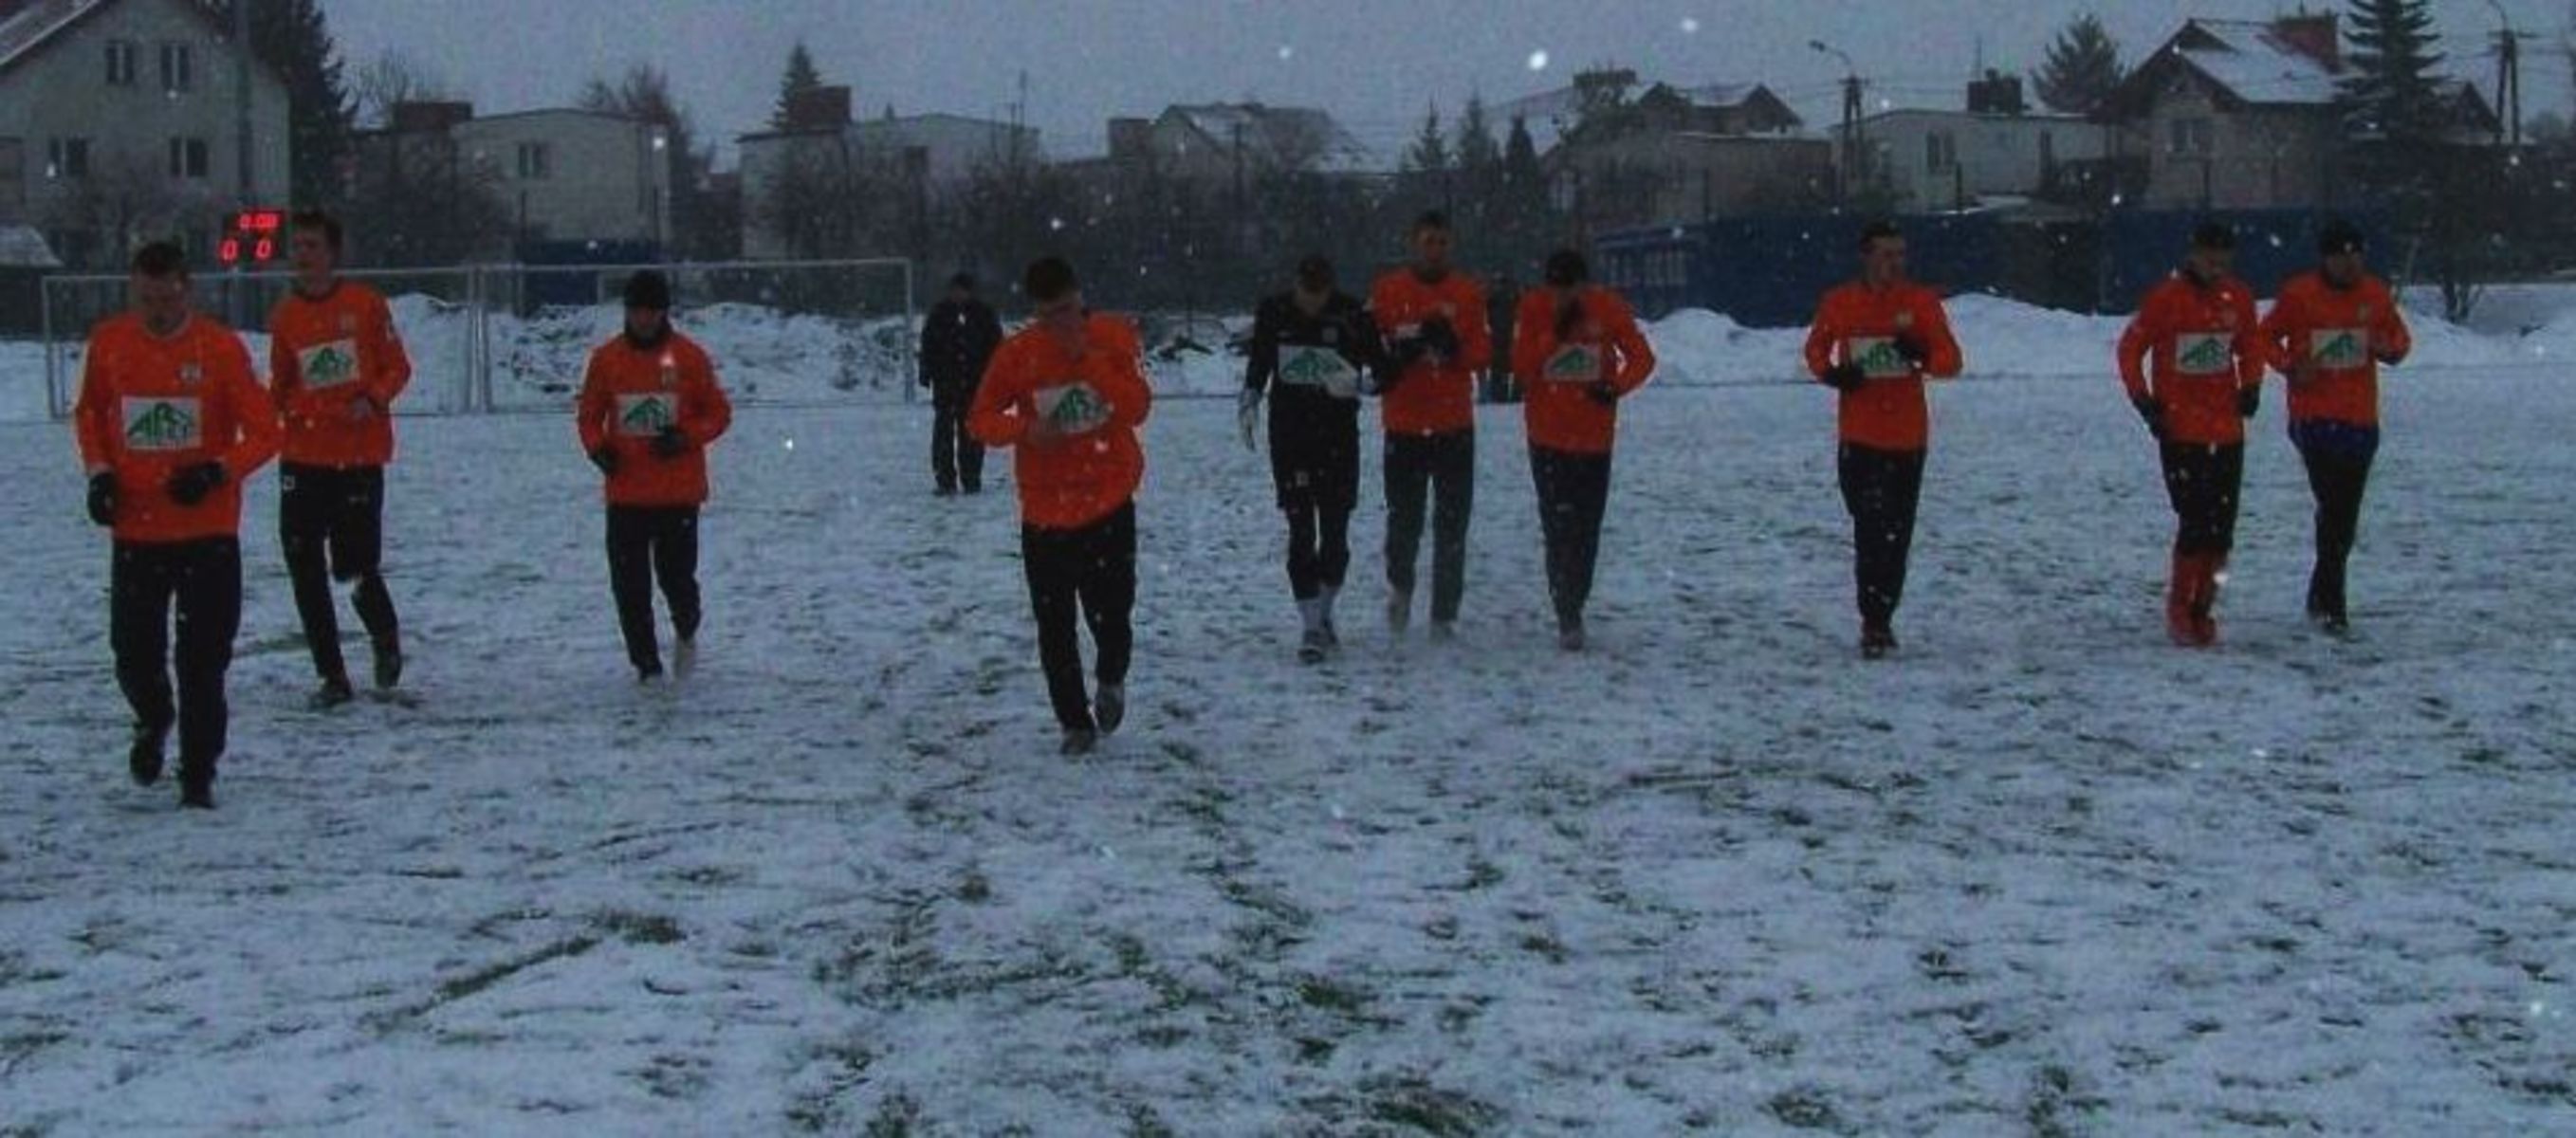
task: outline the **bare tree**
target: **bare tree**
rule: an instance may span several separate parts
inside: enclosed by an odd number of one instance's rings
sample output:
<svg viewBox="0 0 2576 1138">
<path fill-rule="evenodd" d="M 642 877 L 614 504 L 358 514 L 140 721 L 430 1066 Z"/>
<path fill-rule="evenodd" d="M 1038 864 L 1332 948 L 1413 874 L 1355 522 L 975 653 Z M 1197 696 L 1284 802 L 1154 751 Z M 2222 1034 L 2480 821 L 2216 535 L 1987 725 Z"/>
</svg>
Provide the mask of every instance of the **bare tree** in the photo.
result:
<svg viewBox="0 0 2576 1138">
<path fill-rule="evenodd" d="M 417 57 L 396 49 L 390 49 L 359 68 L 351 89 L 356 105 L 357 121 L 363 127 L 379 129 L 391 126 L 393 108 L 401 103 L 448 100 L 456 97 L 455 88 L 429 65 Z"/>
</svg>

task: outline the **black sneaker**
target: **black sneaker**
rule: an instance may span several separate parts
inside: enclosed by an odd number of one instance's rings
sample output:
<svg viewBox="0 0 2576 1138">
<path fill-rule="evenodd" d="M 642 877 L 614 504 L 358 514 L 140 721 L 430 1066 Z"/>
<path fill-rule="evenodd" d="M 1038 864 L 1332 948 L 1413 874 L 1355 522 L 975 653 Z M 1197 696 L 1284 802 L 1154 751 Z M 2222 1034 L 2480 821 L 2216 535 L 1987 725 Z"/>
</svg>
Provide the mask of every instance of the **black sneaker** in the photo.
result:
<svg viewBox="0 0 2576 1138">
<path fill-rule="evenodd" d="M 1080 757 L 1092 753 L 1097 746 L 1098 733 L 1090 729 L 1068 729 L 1064 733 L 1059 749 L 1060 754 L 1069 757 Z"/>
<path fill-rule="evenodd" d="M 183 778 L 180 804 L 183 809 L 213 810 L 215 805 L 211 791 L 211 779 Z"/>
<path fill-rule="evenodd" d="M 637 684 L 649 687 L 657 684 L 664 679 L 664 669 L 657 663 L 647 667 L 638 667 L 637 672 Z"/>
<path fill-rule="evenodd" d="M 1100 734 L 1114 734 L 1123 722 L 1126 707 L 1124 695 L 1123 684 L 1102 683 L 1094 699 L 1094 717 Z"/>
<path fill-rule="evenodd" d="M 1319 664 L 1325 661 L 1330 652 L 1331 642 L 1324 630 L 1319 627 L 1304 633 L 1296 656 L 1300 663 L 1311 665 Z"/>
<path fill-rule="evenodd" d="M 943 498 L 954 496 L 958 493 L 956 487 L 948 485 L 939 485 L 934 490 L 934 496 Z"/>
<path fill-rule="evenodd" d="M 351 683 L 344 677 L 325 678 L 318 689 L 308 700 L 308 706 L 315 711 L 328 710 L 350 702 L 355 698 Z"/>
<path fill-rule="evenodd" d="M 398 645 L 391 643 L 375 644 L 373 655 L 373 682 L 377 691 L 389 691 L 398 686 L 404 670 L 404 657 Z"/>
<path fill-rule="evenodd" d="M 134 782 L 140 786 L 151 786 L 159 780 L 165 770 L 165 746 L 168 729 L 136 725 L 129 751 L 129 769 Z"/>
<path fill-rule="evenodd" d="M 1899 647 L 1891 627 L 1884 625 L 1865 626 L 1861 641 L 1861 653 L 1864 659 L 1876 660 L 1886 657 Z"/>
</svg>

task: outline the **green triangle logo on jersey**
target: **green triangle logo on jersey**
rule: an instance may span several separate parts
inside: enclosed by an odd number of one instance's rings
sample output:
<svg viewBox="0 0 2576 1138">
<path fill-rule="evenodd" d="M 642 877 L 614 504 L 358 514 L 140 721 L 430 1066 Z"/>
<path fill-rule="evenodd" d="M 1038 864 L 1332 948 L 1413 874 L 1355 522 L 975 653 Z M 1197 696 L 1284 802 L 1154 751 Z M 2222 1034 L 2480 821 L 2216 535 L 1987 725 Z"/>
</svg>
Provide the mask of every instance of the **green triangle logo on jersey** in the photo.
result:
<svg viewBox="0 0 2576 1138">
<path fill-rule="evenodd" d="M 2358 364 L 2364 355 L 2359 336 L 2352 331 L 2344 331 L 2318 345 L 2314 356 L 2321 362 L 2333 365 L 2349 365 Z"/>
<path fill-rule="evenodd" d="M 643 399 L 637 401 L 628 411 L 622 421 L 623 425 L 631 434 L 656 434 L 673 425 L 673 417 L 669 408 L 662 399 Z"/>
<path fill-rule="evenodd" d="M 1049 416 L 1052 422 L 1061 427 L 1079 427 L 1107 419 L 1105 409 L 1086 387 L 1074 386 L 1064 391 Z"/>
<path fill-rule="evenodd" d="M 1865 372 L 1872 374 L 1888 374 L 1909 370 L 1909 365 L 1891 341 L 1880 341 L 1869 346 L 1858 362 Z"/>
<path fill-rule="evenodd" d="M 1573 347 L 1558 354 L 1549 364 L 1549 374 L 1561 377 L 1589 377 L 1598 370 L 1598 354 L 1589 348 Z"/>
<path fill-rule="evenodd" d="M 1321 385 L 1337 373 L 1336 361 L 1321 352 L 1303 352 L 1294 356 L 1282 369 L 1281 379 L 1291 385 L 1312 386 Z"/>
<path fill-rule="evenodd" d="M 183 444 L 196 434 L 196 423 L 191 415 L 170 402 L 156 402 L 148 411 L 136 417 L 125 433 L 128 441 L 148 448 L 165 448 Z"/>
<path fill-rule="evenodd" d="M 2232 353 L 2227 344 L 2215 338 L 2197 340 L 2185 350 L 2180 359 L 2181 366 L 2187 370 L 2203 372 L 2216 370 L 2228 364 Z"/>
<path fill-rule="evenodd" d="M 356 370 L 356 361 L 353 355 L 335 346 L 326 346 L 316 350 L 307 364 L 307 382 L 317 386 L 334 386 L 350 381 Z"/>
</svg>

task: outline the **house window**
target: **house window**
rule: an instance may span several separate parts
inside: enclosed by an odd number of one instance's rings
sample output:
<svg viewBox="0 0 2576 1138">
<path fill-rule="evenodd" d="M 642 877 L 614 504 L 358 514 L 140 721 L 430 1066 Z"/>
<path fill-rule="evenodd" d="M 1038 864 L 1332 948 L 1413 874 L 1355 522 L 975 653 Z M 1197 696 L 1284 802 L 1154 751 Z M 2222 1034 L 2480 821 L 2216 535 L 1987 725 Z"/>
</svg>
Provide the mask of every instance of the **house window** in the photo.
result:
<svg viewBox="0 0 2576 1138">
<path fill-rule="evenodd" d="M 543 180 L 550 177 L 550 145 L 542 142 L 524 142 L 518 144 L 516 150 L 516 162 L 517 176 L 523 180 Z"/>
<path fill-rule="evenodd" d="M 50 180 L 83 179 L 89 176 L 89 141 L 85 138 L 57 138 L 48 139 L 46 177 Z"/>
<path fill-rule="evenodd" d="M 209 147 L 204 139 L 175 137 L 168 140 L 169 176 L 173 178 L 202 179 L 208 177 Z"/>
<path fill-rule="evenodd" d="M 2211 152 L 2211 121 L 2206 118 L 2178 118 L 2171 121 L 2170 128 L 2169 153 L 2177 155 L 2205 155 Z"/>
<path fill-rule="evenodd" d="M 109 86 L 132 87 L 137 83 L 137 70 L 138 44 L 129 40 L 111 40 L 106 45 L 106 81 Z"/>
<path fill-rule="evenodd" d="M 1954 134 L 1946 132 L 1932 132 L 1925 135 L 1926 151 L 1926 168 L 1934 174 L 1948 172 L 1957 165 L 1956 142 Z"/>
<path fill-rule="evenodd" d="M 193 88 L 192 52 L 189 45 L 182 43 L 165 43 L 160 46 L 160 73 L 163 90 L 170 92 L 186 91 Z"/>
<path fill-rule="evenodd" d="M 0 138 L 0 212 L 14 213 L 15 209 L 23 205 L 24 197 L 25 162 L 24 147 L 21 138 Z"/>
</svg>

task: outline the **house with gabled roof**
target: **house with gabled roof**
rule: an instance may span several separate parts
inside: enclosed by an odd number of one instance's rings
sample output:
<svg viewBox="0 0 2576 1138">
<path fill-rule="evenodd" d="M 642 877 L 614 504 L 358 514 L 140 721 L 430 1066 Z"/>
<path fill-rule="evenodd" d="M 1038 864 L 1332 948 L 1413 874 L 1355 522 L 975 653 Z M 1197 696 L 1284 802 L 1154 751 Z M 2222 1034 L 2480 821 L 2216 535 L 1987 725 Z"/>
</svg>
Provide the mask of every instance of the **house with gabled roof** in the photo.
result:
<svg viewBox="0 0 2576 1138">
<path fill-rule="evenodd" d="M 2351 131 L 2336 101 L 2349 69 L 2343 58 L 2336 15 L 2305 13 L 2264 21 L 2190 19 L 2094 108 L 2093 117 L 2113 125 L 2114 157 L 2140 172 L 2133 204 L 2152 209 L 2330 208 L 2360 204 L 2338 200 L 2337 165 Z M 2458 122 L 2459 142 L 2474 143 L 2493 136 L 2495 115 L 2471 83 L 2446 78 L 2441 89 Z"/>
<path fill-rule="evenodd" d="M 205 0 L 0 0 L 0 220 L 37 227 L 54 254 L 76 267 L 120 266 L 128 245 L 147 237 L 177 237 L 203 257 L 239 205 L 286 205 L 290 165 L 289 96 L 282 77 L 256 60 L 250 74 L 249 201 L 243 201 L 237 82 L 239 53 L 228 23 Z"/>
</svg>

